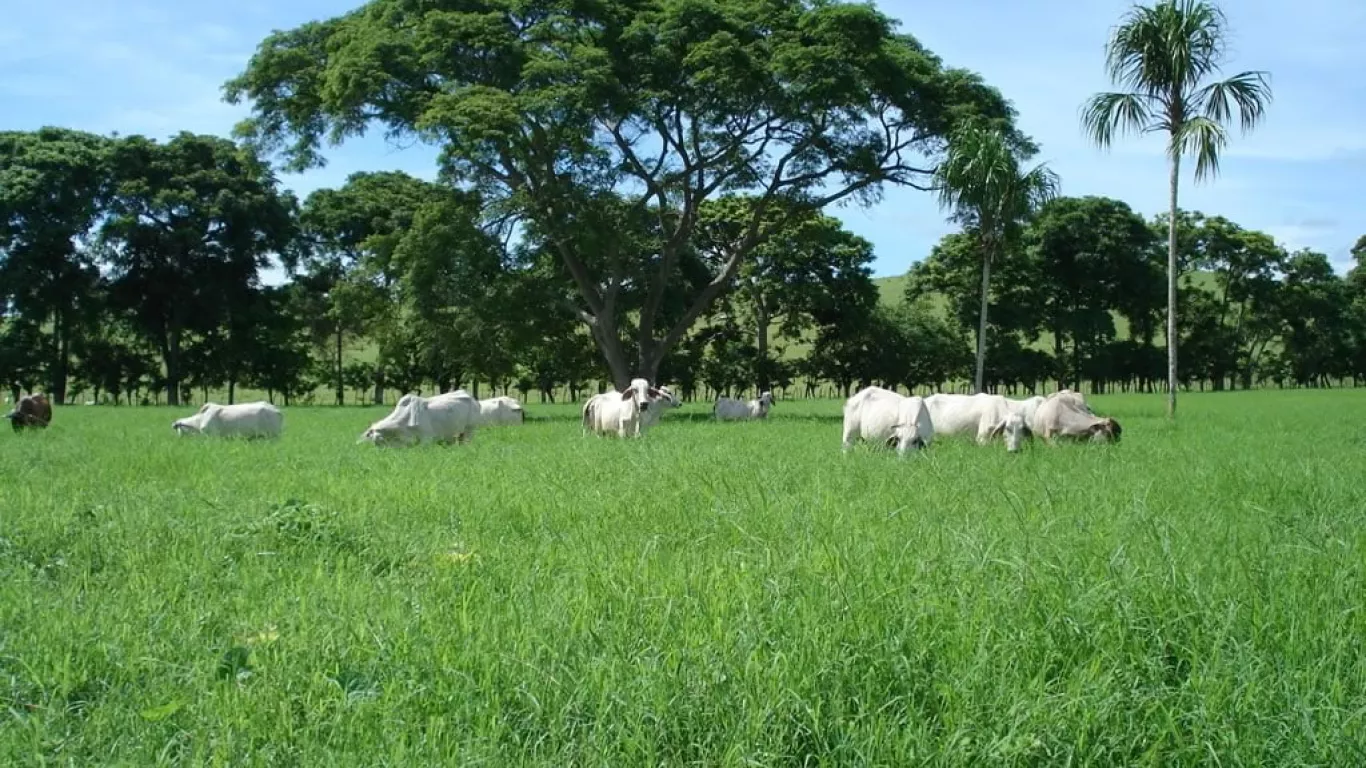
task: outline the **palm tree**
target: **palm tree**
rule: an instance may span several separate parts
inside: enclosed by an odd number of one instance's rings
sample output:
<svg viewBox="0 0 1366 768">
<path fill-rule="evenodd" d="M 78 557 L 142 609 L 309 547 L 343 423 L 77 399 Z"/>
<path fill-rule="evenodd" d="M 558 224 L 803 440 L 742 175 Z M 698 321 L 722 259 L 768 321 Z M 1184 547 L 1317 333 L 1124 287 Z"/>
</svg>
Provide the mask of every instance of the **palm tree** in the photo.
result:
<svg viewBox="0 0 1366 768">
<path fill-rule="evenodd" d="M 991 267 L 993 260 L 1009 254 L 1017 241 L 1023 221 L 1039 207 L 1057 195 L 1058 179 L 1055 173 L 1042 164 L 1024 173 L 1020 160 L 1033 152 L 1032 148 L 1013 142 L 1002 131 L 969 122 L 953 133 L 945 159 L 935 171 L 936 186 L 941 206 L 953 211 L 953 217 L 977 238 L 982 261 L 982 276 L 974 392 L 983 392 Z"/>
<path fill-rule="evenodd" d="M 1272 96 L 1266 71 L 1245 71 L 1225 80 L 1202 84 L 1207 78 L 1218 75 L 1226 50 L 1228 30 L 1225 16 L 1218 6 L 1206 0 L 1163 0 L 1152 7 L 1134 7 L 1113 32 L 1107 46 L 1106 68 L 1112 82 L 1126 91 L 1096 94 L 1082 107 L 1082 127 L 1099 147 L 1108 148 L 1116 134 L 1166 132 L 1170 169 L 1168 255 L 1168 418 L 1175 418 L 1177 379 L 1177 264 L 1178 185 L 1181 156 L 1192 155 L 1196 158 L 1195 177 L 1197 181 L 1217 175 L 1220 152 L 1227 143 L 1226 124 L 1236 108 L 1244 134 L 1262 121 Z"/>
</svg>

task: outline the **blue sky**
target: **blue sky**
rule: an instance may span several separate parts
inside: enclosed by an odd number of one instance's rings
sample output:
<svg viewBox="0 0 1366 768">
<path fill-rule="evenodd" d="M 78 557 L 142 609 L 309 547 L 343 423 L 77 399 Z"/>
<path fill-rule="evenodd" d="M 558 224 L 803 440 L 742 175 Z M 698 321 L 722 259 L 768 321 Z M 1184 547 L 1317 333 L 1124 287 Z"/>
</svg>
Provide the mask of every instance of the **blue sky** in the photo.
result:
<svg viewBox="0 0 1366 768">
<path fill-rule="evenodd" d="M 30 129 L 45 125 L 164 137 L 180 130 L 226 134 L 246 110 L 221 102 L 221 84 L 240 71 L 260 39 L 271 31 L 338 14 L 356 5 L 356 0 L 195 0 L 51 0 L 41 3 L 10 3 L 0 30 L 0 129 Z M 1328 254 L 1341 272 L 1349 265 L 1348 249 L 1366 230 L 1366 50 L 1359 41 L 1366 24 L 1366 4 L 1358 0 L 1228 0 L 1225 4 L 1235 36 L 1227 73 L 1256 68 L 1271 71 L 1274 100 L 1267 121 L 1248 137 L 1234 134 L 1218 179 L 1196 186 L 1184 172 L 1181 204 L 1268 232 L 1288 248 L 1308 247 Z M 1120 0 L 1006 2 L 981 0 L 935 3 L 885 0 L 878 5 L 949 64 L 977 70 L 1016 104 L 1022 127 L 1043 145 L 1041 159 L 1061 174 L 1064 195 L 1112 195 L 1147 216 L 1166 209 L 1166 170 L 1158 139 L 1126 139 L 1108 153 L 1091 147 L 1078 128 L 1078 107 L 1092 92 L 1111 89 L 1103 74 L 1103 46 L 1108 32 L 1131 4 Z M 890 189 L 878 207 L 831 210 L 877 247 L 876 275 L 901 274 L 951 228 L 928 193 Z M 399 169 L 430 178 L 435 156 L 430 149 L 394 147 L 373 135 L 331 151 L 327 168 L 282 179 L 302 197 L 315 188 L 336 185 L 356 170 Z"/>
</svg>

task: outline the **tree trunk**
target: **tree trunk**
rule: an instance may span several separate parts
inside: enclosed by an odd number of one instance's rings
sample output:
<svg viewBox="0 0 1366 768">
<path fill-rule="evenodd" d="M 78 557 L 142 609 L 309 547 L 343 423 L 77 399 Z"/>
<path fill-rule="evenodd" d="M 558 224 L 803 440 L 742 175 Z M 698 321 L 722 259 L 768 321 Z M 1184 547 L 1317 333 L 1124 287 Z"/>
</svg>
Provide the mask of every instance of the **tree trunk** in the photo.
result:
<svg viewBox="0 0 1366 768">
<path fill-rule="evenodd" d="M 617 335 L 614 326 L 610 331 L 603 330 L 603 324 L 600 319 L 598 323 L 590 328 L 593 337 L 607 364 L 613 380 L 614 386 L 619 390 L 624 390 L 628 385 L 632 377 L 629 364 L 624 349 Z"/>
<path fill-rule="evenodd" d="M 974 393 L 980 393 L 984 391 L 983 387 L 986 350 L 986 340 L 988 325 L 989 285 L 991 256 L 989 248 L 983 248 L 981 295 L 974 386 Z"/>
<path fill-rule="evenodd" d="M 180 406 L 181 352 L 181 329 L 174 326 L 168 331 L 168 342 L 165 356 L 167 404 L 171 406 Z"/>
<path fill-rule="evenodd" d="M 1064 336 L 1061 327 L 1061 323 L 1055 323 L 1053 328 L 1054 338 L 1054 343 L 1057 389 L 1060 390 L 1066 388 L 1067 373 L 1065 359 L 1065 347 Z"/>
<path fill-rule="evenodd" d="M 756 296 L 754 301 L 756 318 L 756 342 L 757 360 L 756 383 L 759 392 L 771 390 L 771 383 L 769 375 L 768 340 L 769 314 L 763 296 Z"/>
<path fill-rule="evenodd" d="M 1178 369 L 1177 292 L 1177 237 L 1178 195 L 1180 155 L 1173 153 L 1170 159 L 1168 257 L 1168 300 L 1167 323 L 1168 377 L 1167 415 L 1170 420 L 1175 420 L 1177 401 Z"/>
<path fill-rule="evenodd" d="M 377 366 L 374 376 L 373 405 L 384 405 L 384 382 L 382 369 Z"/>
<path fill-rule="evenodd" d="M 344 405 L 345 393 L 343 374 L 343 363 L 342 358 L 343 336 L 343 329 L 339 320 L 337 329 L 335 349 L 336 359 L 336 405 L 340 406 Z"/>
<path fill-rule="evenodd" d="M 56 359 L 53 367 L 50 385 L 52 401 L 58 404 L 65 404 L 68 378 L 69 352 L 69 330 L 66 314 L 59 308 L 54 314 L 54 332 L 56 347 Z"/>
<path fill-rule="evenodd" d="M 235 376 L 229 378 L 228 385 L 228 404 L 231 405 L 235 403 L 235 389 L 236 381 Z"/>
</svg>

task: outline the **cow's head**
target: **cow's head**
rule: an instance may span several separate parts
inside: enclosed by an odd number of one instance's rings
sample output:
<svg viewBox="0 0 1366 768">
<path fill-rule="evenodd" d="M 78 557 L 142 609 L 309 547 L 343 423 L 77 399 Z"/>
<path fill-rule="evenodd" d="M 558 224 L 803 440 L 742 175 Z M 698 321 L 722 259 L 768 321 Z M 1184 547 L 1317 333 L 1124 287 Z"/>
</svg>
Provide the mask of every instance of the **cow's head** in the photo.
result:
<svg viewBox="0 0 1366 768">
<path fill-rule="evenodd" d="M 651 402 L 663 398 L 660 390 L 650 386 L 647 380 L 642 378 L 635 378 L 629 383 L 628 387 L 620 392 L 620 396 L 623 401 L 634 401 L 641 412 L 647 412 Z"/>
<path fill-rule="evenodd" d="M 173 422 L 173 430 L 180 436 L 197 433 L 201 431 L 193 418 L 188 418 L 186 419 L 180 419 Z"/>
<path fill-rule="evenodd" d="M 679 398 L 675 395 L 669 387 L 661 385 L 658 389 L 660 396 L 659 404 L 667 408 L 680 408 L 683 404 Z"/>
<path fill-rule="evenodd" d="M 1089 428 L 1090 440 L 1093 442 L 1110 442 L 1119 443 L 1122 431 L 1118 422 L 1112 418 L 1107 417 L 1099 420 Z"/>
<path fill-rule="evenodd" d="M 1016 452 L 1020 449 L 1022 442 L 1032 436 L 1025 422 L 1024 416 L 1017 412 L 1009 412 L 1004 419 L 993 428 L 989 434 L 991 438 L 1004 437 L 1006 446 L 1008 452 Z"/>
<path fill-rule="evenodd" d="M 772 391 L 764 391 L 759 396 L 758 401 L 762 407 L 766 409 L 772 406 L 774 402 L 774 397 Z"/>
</svg>

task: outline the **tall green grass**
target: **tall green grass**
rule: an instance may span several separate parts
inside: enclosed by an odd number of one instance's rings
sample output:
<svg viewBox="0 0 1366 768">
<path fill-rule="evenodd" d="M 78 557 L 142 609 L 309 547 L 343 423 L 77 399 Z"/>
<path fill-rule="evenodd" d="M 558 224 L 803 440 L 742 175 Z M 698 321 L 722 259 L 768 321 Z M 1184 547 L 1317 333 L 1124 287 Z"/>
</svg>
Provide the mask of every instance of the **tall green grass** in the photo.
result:
<svg viewBox="0 0 1366 768">
<path fill-rule="evenodd" d="M 1124 424 L 1121 445 L 1034 446 L 1019 455 L 949 439 L 906 461 L 872 449 L 839 455 L 839 402 L 780 402 L 766 423 L 714 424 L 701 404 L 675 411 L 642 442 L 581 436 L 575 406 L 530 406 L 527 425 L 479 431 L 471 445 L 382 451 L 354 441 L 381 409 L 289 409 L 279 442 L 220 442 L 174 437 L 166 408 L 62 408 L 45 434 L 0 435 L 0 764 L 435 765 L 1366 765 L 1366 672 L 1362 597 L 1366 592 L 1366 401 L 1358 391 L 1187 395 L 1176 427 L 1163 421 L 1161 397 L 1091 397 L 1092 406 Z"/>
</svg>

